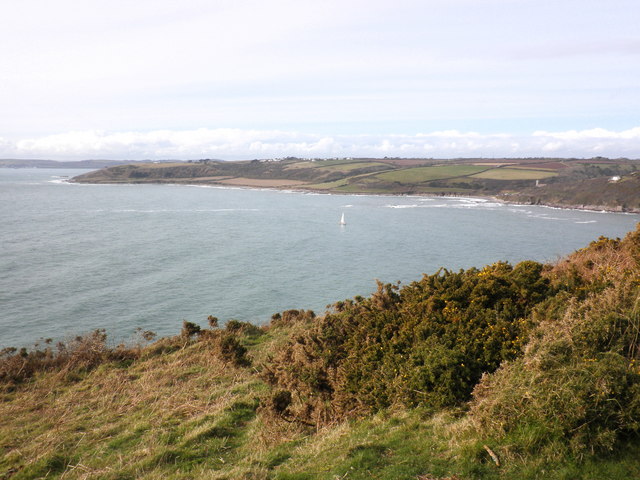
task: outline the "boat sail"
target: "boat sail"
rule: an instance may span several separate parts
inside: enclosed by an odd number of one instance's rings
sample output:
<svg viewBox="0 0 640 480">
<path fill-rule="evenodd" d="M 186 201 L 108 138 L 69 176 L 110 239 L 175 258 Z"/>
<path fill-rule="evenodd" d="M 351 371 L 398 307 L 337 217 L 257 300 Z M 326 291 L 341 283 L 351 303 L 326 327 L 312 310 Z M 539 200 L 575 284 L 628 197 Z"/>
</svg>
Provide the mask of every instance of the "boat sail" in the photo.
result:
<svg viewBox="0 0 640 480">
<path fill-rule="evenodd" d="M 339 223 L 341 225 L 346 225 L 344 213 L 342 213 L 341 219 Z"/>
</svg>

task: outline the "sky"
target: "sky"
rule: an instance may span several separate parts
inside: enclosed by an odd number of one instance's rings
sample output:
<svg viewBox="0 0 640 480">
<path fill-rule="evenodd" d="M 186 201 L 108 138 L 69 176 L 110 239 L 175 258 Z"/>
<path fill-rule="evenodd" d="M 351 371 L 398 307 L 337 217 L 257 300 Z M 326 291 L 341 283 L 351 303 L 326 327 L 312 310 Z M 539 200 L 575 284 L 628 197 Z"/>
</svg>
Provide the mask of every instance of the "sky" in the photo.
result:
<svg viewBox="0 0 640 480">
<path fill-rule="evenodd" d="M 0 3 L 0 158 L 95 159 L 246 159 L 296 156 L 317 158 L 338 157 L 614 157 L 640 158 L 640 2 L 636 0 L 314 0 L 19 0 Z"/>
</svg>

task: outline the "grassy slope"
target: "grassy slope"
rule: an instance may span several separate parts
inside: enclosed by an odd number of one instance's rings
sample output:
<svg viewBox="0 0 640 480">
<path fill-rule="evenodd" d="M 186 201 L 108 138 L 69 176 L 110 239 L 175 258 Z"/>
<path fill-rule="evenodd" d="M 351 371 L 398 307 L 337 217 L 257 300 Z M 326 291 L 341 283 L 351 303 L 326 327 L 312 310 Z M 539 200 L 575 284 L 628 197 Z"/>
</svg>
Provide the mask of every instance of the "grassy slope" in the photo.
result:
<svg viewBox="0 0 640 480">
<path fill-rule="evenodd" d="M 442 479 L 456 474 L 461 478 L 498 478 L 514 474 L 521 478 L 523 465 L 509 465 L 501 471 L 493 465 L 481 446 L 453 438 L 458 419 L 446 413 L 435 416 L 420 410 L 389 411 L 358 421 L 344 422 L 314 430 L 277 421 L 256 411 L 257 400 L 267 388 L 246 371 L 229 366 L 213 358 L 204 343 L 195 343 L 175 351 L 137 361 L 133 366 L 106 365 L 91 373 L 71 381 L 47 374 L 30 385 L 3 397 L 0 436 L 4 453 L 0 466 L 0 478 L 201 478 L 312 479 L 357 478 L 416 479 L 420 474 Z M 619 458 L 586 463 L 597 475 L 590 478 L 616 478 L 610 474 L 620 468 Z M 578 474 L 585 464 L 560 463 L 561 470 Z M 540 466 L 524 465 L 534 479 Z M 636 447 L 625 455 L 630 459 L 639 452 Z M 559 465 L 545 465 L 552 470 Z"/>
<path fill-rule="evenodd" d="M 6 372 L 23 373 L 19 363 L 32 357 L 10 357 L 18 364 L 0 363 L 0 453 L 0 478 L 105 478 L 320 479 L 351 478 L 405 479 L 532 478 L 612 479 L 640 477 L 640 442 L 637 435 L 640 407 L 637 331 L 640 325 L 640 230 L 622 242 L 601 240 L 544 271 L 553 294 L 531 313 L 531 339 L 523 348 L 523 356 L 482 378 L 471 403 L 437 409 L 424 404 L 412 409 L 396 403 L 370 414 L 310 425 L 292 416 L 277 415 L 269 406 L 275 389 L 264 381 L 260 371 L 321 323 L 306 316 L 284 316 L 267 329 L 211 330 L 197 336 L 163 339 L 148 346 L 127 348 L 126 355 L 106 355 L 99 336 L 74 348 L 81 360 L 69 360 L 17 383 L 9 381 Z M 492 295 L 485 285 L 506 286 L 491 268 L 466 272 L 479 295 Z M 224 335 L 232 335 L 247 348 L 252 365 L 236 361 L 221 346 Z M 355 302 L 385 312 L 384 297 Z M 435 296 L 402 307 L 439 308 Z M 449 302 L 442 311 L 454 319 L 462 314 Z M 485 444 L 502 460 L 499 467 L 493 462 Z"/>
</svg>

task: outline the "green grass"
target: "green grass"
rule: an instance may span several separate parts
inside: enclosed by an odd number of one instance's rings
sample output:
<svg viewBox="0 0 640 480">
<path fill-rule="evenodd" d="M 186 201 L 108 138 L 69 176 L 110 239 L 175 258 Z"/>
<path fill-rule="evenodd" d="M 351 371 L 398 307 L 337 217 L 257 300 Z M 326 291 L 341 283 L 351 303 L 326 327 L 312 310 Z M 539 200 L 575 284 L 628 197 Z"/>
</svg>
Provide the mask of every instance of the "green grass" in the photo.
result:
<svg viewBox="0 0 640 480">
<path fill-rule="evenodd" d="M 137 362 L 127 369 L 105 365 L 91 373 L 79 382 L 64 386 L 54 395 L 46 394 L 61 381 L 48 374 L 23 389 L 19 398 L 0 404 L 0 446 L 6 454 L 0 461 L 0 474 L 13 468 L 20 472 L 15 478 L 39 478 L 49 472 L 49 478 L 62 474 L 67 478 L 77 478 L 90 472 L 96 476 L 119 473 L 134 479 L 151 471 L 171 476 L 205 465 L 218 468 L 221 459 L 234 458 L 238 447 L 244 445 L 247 426 L 253 421 L 262 383 L 256 384 L 254 377 L 216 361 L 203 343 L 185 349 L 153 356 Z M 214 453 L 217 460 L 211 464 Z M 234 388 L 238 393 L 229 393 Z"/>
<path fill-rule="evenodd" d="M 347 184 L 349 179 L 341 179 L 336 181 L 307 185 L 305 185 L 305 188 L 315 189 L 322 190 L 329 190 L 337 188 Z"/>
<path fill-rule="evenodd" d="M 390 182 L 397 182 L 405 184 L 418 183 L 429 181 L 454 177 L 467 176 L 486 170 L 487 166 L 463 165 L 440 165 L 442 166 L 425 167 L 421 167 L 402 169 L 391 172 L 387 172 L 376 175 L 375 178 Z"/>
<path fill-rule="evenodd" d="M 379 415 L 357 422 L 345 423 L 322 432 L 311 439 L 301 448 L 294 451 L 290 459 L 280 467 L 275 477 L 277 479 L 294 478 L 308 478 L 332 480 L 336 478 L 369 479 L 414 479 L 419 475 L 431 474 L 439 475 L 450 475 L 457 470 L 448 455 L 441 434 L 436 431 L 437 422 L 416 411 Z"/>
<path fill-rule="evenodd" d="M 534 167 L 527 167 L 526 165 L 520 166 L 513 165 L 508 167 L 510 169 L 524 170 L 531 171 L 555 172 L 559 170 L 556 168 Z"/>
<path fill-rule="evenodd" d="M 267 389 L 248 368 L 237 368 L 217 361 L 205 342 L 197 342 L 166 353 L 146 356 L 124 369 L 114 364 L 97 369 L 78 382 L 66 384 L 52 374 L 44 375 L 11 393 L 5 393 L 0 408 L 0 478 L 23 479 L 47 478 L 162 479 L 184 479 L 191 478 L 277 480 L 288 479 L 351 479 L 414 480 L 418 478 L 501 479 L 596 479 L 635 478 L 640 472 L 637 460 L 640 450 L 639 444 L 630 444 L 617 455 L 583 461 L 570 457 L 544 462 L 517 460 L 517 456 L 509 456 L 509 438 L 501 442 L 479 439 L 464 430 L 465 417 L 458 412 L 433 413 L 422 409 L 384 411 L 372 416 L 313 429 L 267 416 L 259 409 Z M 275 328 L 255 343 L 257 358 L 278 345 L 301 326 Z M 482 446 L 487 441 L 499 456 L 510 460 L 498 469 Z"/>
<path fill-rule="evenodd" d="M 472 175 L 471 178 L 477 178 L 499 180 L 541 180 L 543 179 L 558 176 L 557 172 L 554 172 L 542 170 L 529 170 L 521 168 L 496 168 L 490 170 Z"/>
<path fill-rule="evenodd" d="M 362 168 L 381 167 L 387 169 L 393 168 L 387 164 L 383 163 L 375 162 L 357 162 L 355 163 L 348 163 L 336 164 L 327 166 L 323 165 L 321 167 L 322 169 L 331 171 L 348 172 L 358 169 Z"/>
</svg>

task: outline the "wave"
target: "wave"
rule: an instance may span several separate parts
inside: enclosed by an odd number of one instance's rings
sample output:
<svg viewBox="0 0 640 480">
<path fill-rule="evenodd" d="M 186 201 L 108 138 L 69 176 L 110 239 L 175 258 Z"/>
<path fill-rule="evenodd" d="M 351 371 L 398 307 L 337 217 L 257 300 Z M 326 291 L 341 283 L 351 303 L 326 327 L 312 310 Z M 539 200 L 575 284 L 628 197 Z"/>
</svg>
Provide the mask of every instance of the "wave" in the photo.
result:
<svg viewBox="0 0 640 480">
<path fill-rule="evenodd" d="M 65 184 L 69 183 L 69 178 L 64 176 L 56 176 L 49 180 L 48 179 L 47 183 L 58 184 Z"/>
<path fill-rule="evenodd" d="M 495 210 L 503 207 L 504 205 L 500 203 L 490 202 L 479 203 L 475 202 L 465 202 L 460 204 L 450 203 L 426 204 L 388 204 L 383 207 L 388 208 L 395 208 L 399 209 L 412 208 L 420 208 L 424 209 L 435 208 L 468 209 L 472 209 L 476 208 L 484 210 Z"/>
<path fill-rule="evenodd" d="M 463 202 L 478 203 L 485 203 L 490 201 L 490 200 L 486 198 L 472 197 L 453 197 L 452 200 Z"/>
<path fill-rule="evenodd" d="M 467 202 L 457 205 L 452 205 L 452 208 L 467 208 L 467 209 L 471 208 L 492 209 L 496 209 L 504 207 L 504 204 L 495 202 L 488 202 L 483 203 L 473 202 Z"/>
<path fill-rule="evenodd" d="M 107 209 L 91 210 L 94 212 L 105 213 L 210 213 L 233 212 L 257 212 L 261 209 L 253 208 L 219 208 L 217 209 L 112 209 Z"/>
<path fill-rule="evenodd" d="M 561 221 L 565 221 L 570 220 L 566 218 L 552 217 L 548 216 L 548 214 L 528 214 L 527 217 L 532 218 L 534 218 L 544 220 Z"/>
</svg>

